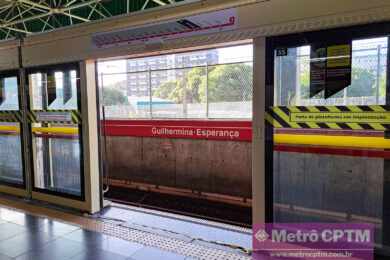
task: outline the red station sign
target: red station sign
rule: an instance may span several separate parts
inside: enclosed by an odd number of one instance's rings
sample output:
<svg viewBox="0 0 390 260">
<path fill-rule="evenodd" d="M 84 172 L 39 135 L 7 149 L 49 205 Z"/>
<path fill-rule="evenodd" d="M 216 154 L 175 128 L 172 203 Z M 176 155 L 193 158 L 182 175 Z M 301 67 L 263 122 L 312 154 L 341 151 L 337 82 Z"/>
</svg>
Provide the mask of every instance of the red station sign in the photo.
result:
<svg viewBox="0 0 390 260">
<path fill-rule="evenodd" d="M 241 141 L 245 141 L 250 142 L 252 139 L 252 126 L 251 122 L 247 121 L 203 121 L 192 120 L 188 121 L 174 120 L 107 120 L 105 123 L 105 127 L 106 135 L 113 136 L 155 137 L 164 138 L 200 139 L 210 140 Z"/>
</svg>

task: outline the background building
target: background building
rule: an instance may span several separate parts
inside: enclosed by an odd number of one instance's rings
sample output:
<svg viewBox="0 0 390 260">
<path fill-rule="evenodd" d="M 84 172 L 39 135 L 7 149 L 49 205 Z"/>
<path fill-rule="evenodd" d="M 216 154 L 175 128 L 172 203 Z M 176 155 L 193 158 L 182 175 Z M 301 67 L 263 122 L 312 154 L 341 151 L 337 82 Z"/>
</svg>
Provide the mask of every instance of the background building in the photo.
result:
<svg viewBox="0 0 390 260">
<path fill-rule="evenodd" d="M 217 64 L 219 60 L 218 50 L 208 50 L 196 52 L 172 54 L 172 55 L 155 56 L 146 58 L 132 59 L 127 60 L 127 69 L 128 73 L 127 78 L 127 96 L 147 96 L 149 93 L 149 84 L 151 83 L 153 89 L 168 81 L 173 81 L 184 76 L 187 70 L 174 69 L 177 68 L 183 68 L 211 64 Z M 148 70 L 152 71 L 150 80 L 149 78 L 149 74 Z"/>
</svg>

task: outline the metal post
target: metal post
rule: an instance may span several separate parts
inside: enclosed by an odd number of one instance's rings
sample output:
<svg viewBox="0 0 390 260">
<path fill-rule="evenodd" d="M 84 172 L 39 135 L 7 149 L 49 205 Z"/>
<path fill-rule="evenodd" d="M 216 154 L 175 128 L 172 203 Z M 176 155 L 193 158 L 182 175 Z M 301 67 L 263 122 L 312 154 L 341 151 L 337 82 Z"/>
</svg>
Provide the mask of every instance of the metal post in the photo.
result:
<svg viewBox="0 0 390 260">
<path fill-rule="evenodd" d="M 103 107 L 104 105 L 104 85 L 103 81 L 104 75 L 102 72 L 100 75 L 101 78 L 100 81 L 102 94 L 100 98 L 102 99 L 100 100 L 99 100 L 102 104 Z"/>
<path fill-rule="evenodd" d="M 82 115 L 82 121 L 80 138 L 81 138 L 83 166 L 84 178 L 83 187 L 85 195 L 85 202 L 79 204 L 71 205 L 72 207 L 76 207 L 93 214 L 101 210 L 101 205 L 101 188 L 99 166 L 98 135 L 98 108 L 96 102 L 97 98 L 96 73 L 95 61 L 91 60 L 86 60 L 79 63 L 80 72 L 79 89 L 79 95 L 80 99 L 79 108 Z M 58 203 L 63 203 L 59 201 Z"/>
<path fill-rule="evenodd" d="M 182 82 L 183 84 L 183 117 L 186 118 L 187 118 L 188 114 L 188 110 L 187 93 L 187 84 L 188 84 L 186 76 L 185 76 Z"/>
<path fill-rule="evenodd" d="M 149 114 L 150 112 L 150 116 L 151 120 L 153 118 L 153 114 L 152 109 L 153 109 L 152 104 L 153 101 L 152 96 L 152 86 L 151 71 L 150 66 L 148 71 L 149 79 L 149 110 L 150 108 Z"/>
<path fill-rule="evenodd" d="M 30 125 L 28 122 L 28 115 L 27 115 L 29 107 L 28 108 L 29 100 L 28 102 L 29 94 L 29 88 L 26 82 L 26 73 L 23 64 L 22 53 L 23 39 L 20 39 L 20 44 L 18 48 L 19 74 L 19 85 L 18 90 L 20 97 L 19 108 L 22 114 L 22 119 L 20 123 L 21 130 L 21 141 L 23 157 L 24 173 L 27 196 L 28 200 L 32 198 L 32 186 L 34 185 L 32 182 L 32 173 L 33 173 L 31 160 L 30 159 L 31 153 L 30 146 L 31 148 L 30 139 Z"/>
<path fill-rule="evenodd" d="M 206 117 L 208 120 L 209 116 L 209 67 L 207 62 L 206 64 Z"/>
<path fill-rule="evenodd" d="M 277 81 L 278 83 L 276 96 L 277 98 L 277 103 L 275 103 L 275 107 L 277 105 L 283 106 L 283 105 L 287 106 L 289 105 L 288 102 L 286 104 L 282 104 L 282 94 L 281 90 L 282 82 L 282 57 L 278 57 L 277 59 L 278 71 L 278 79 Z"/>
<path fill-rule="evenodd" d="M 388 200 L 390 197 L 390 159 L 384 159 L 383 178 L 383 184 L 382 215 L 382 245 L 386 245 L 390 243 L 390 206 Z M 390 76 L 389 78 L 390 72 L 390 50 L 387 53 L 387 63 L 386 74 L 387 72 L 386 89 L 385 104 L 386 106 L 390 105 Z M 386 130 L 384 133 L 384 139 L 390 139 L 390 131 Z M 387 42 L 388 48 L 390 45 L 390 37 L 388 37 Z"/>
<path fill-rule="evenodd" d="M 380 84 L 381 66 L 381 45 L 378 45 L 377 54 L 377 72 L 376 79 L 377 77 L 376 86 L 376 104 L 379 104 L 380 88 Z"/>
<path fill-rule="evenodd" d="M 43 166 L 43 170 L 42 174 L 44 178 L 44 182 L 45 188 L 50 188 L 54 187 L 54 179 L 52 165 L 52 156 L 51 154 L 52 150 L 52 146 L 50 137 L 43 137 L 42 140 Z M 42 83 L 41 89 L 42 101 L 42 108 L 45 112 L 49 109 L 50 101 L 49 103 L 48 85 L 48 81 L 51 80 L 55 80 L 55 78 L 54 77 L 49 79 L 48 74 L 44 73 L 42 73 L 41 83 Z M 42 123 L 43 128 L 44 127 L 48 127 L 50 125 L 47 123 Z"/>
<path fill-rule="evenodd" d="M 102 150 L 104 150 L 105 151 L 101 154 L 101 158 L 103 158 L 103 169 L 102 192 L 103 198 L 104 200 L 104 195 L 108 192 L 110 187 L 109 182 L 109 160 L 107 154 L 108 148 L 107 148 L 106 125 L 106 117 L 104 101 L 104 75 L 102 72 L 100 75 L 101 79 L 101 83 L 102 95 L 100 102 L 101 102 L 102 112 L 102 123 L 103 127 L 101 129 L 101 134 L 103 137 L 104 146 Z M 98 112 L 100 116 L 100 108 Z M 106 183 L 103 183 L 105 179 Z"/>
<path fill-rule="evenodd" d="M 103 188 L 103 197 L 110 189 L 109 166 L 109 159 L 107 155 L 108 147 L 107 143 L 106 126 L 105 106 L 103 104 L 102 108 L 103 118 L 103 131 L 104 151 L 104 158 L 103 175 L 103 180 L 105 180 L 106 181 L 105 185 L 106 185 L 104 188 L 104 181 L 103 182 L 102 184 Z"/>
<path fill-rule="evenodd" d="M 104 163 L 105 157 L 105 152 L 107 151 L 103 151 L 102 144 L 103 130 L 104 124 L 102 124 L 101 117 L 100 109 L 102 96 L 100 92 L 100 88 L 102 84 L 103 83 L 99 83 L 99 73 L 97 69 L 95 69 L 95 80 L 96 102 L 96 109 L 97 113 L 96 114 L 99 134 L 98 137 L 98 143 L 97 141 L 99 156 L 98 160 L 99 162 L 99 184 L 100 208 L 104 208 L 105 204 L 104 199 L 103 188 L 103 184 L 105 161 Z M 99 67 L 98 66 L 96 60 L 95 62 L 95 68 Z"/>
<path fill-rule="evenodd" d="M 293 105 L 301 105 L 301 80 L 300 76 L 301 68 L 301 63 L 300 56 L 301 58 L 301 53 L 299 48 L 297 48 L 297 52 L 295 53 L 296 59 L 296 82 L 295 99 L 295 104 L 290 104 Z"/>
<path fill-rule="evenodd" d="M 266 135 L 267 131 L 265 123 L 265 108 L 269 105 L 269 101 L 266 100 L 266 95 L 271 98 L 272 91 L 270 94 L 271 86 L 266 91 L 266 40 L 263 36 L 262 38 L 256 38 L 254 42 L 254 58 L 253 73 L 254 77 L 253 84 L 253 102 L 252 106 L 253 116 L 252 126 L 253 130 L 252 153 L 252 218 L 253 224 L 264 223 L 271 222 L 272 217 L 268 216 L 268 212 L 272 214 L 272 186 L 272 182 L 268 183 L 273 178 L 265 173 L 272 173 L 272 168 L 267 168 L 267 161 L 272 164 L 273 160 L 271 152 L 268 157 L 266 155 L 272 147 L 271 145 L 272 139 L 266 142 Z M 268 199 L 271 203 L 267 203 Z"/>
</svg>

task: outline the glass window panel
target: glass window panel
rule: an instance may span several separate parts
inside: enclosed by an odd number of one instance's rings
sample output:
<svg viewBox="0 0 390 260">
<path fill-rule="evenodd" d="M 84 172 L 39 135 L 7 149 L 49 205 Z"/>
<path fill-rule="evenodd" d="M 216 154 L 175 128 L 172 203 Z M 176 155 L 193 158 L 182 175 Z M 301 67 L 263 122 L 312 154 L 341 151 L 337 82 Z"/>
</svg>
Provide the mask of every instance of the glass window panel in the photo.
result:
<svg viewBox="0 0 390 260">
<path fill-rule="evenodd" d="M 30 99 L 31 109 L 36 110 L 43 110 L 47 109 L 52 110 L 78 110 L 77 78 L 77 74 L 75 70 L 55 71 L 53 77 L 46 73 L 35 73 L 29 75 L 30 93 Z"/>
<path fill-rule="evenodd" d="M 31 123 L 32 135 L 32 144 L 34 183 L 34 188 L 41 190 L 56 192 L 80 197 L 82 193 L 81 180 L 82 176 L 81 155 L 81 144 L 79 132 L 79 125 L 70 123 L 42 123 Z M 45 110 L 46 112 L 41 116 L 53 116 L 51 119 L 55 120 L 56 114 L 49 111 L 54 110 L 78 110 L 78 80 L 76 70 L 63 70 L 59 69 L 54 71 L 43 71 L 39 73 L 29 74 L 30 110 Z"/>
<path fill-rule="evenodd" d="M 22 185 L 24 183 L 23 170 L 22 150 L 20 134 L 20 123 L 6 123 L 0 122 L 0 181 L 3 182 Z"/>
<path fill-rule="evenodd" d="M 0 78 L 1 84 L 0 90 L 2 93 L 0 94 L 1 98 L 0 106 L 0 110 L 6 111 L 19 110 L 19 106 L 18 85 L 18 81 L 16 76 L 14 77 L 10 77 Z"/>
<path fill-rule="evenodd" d="M 310 98 L 310 46 L 303 46 L 295 48 L 288 48 L 288 56 L 277 56 L 275 52 L 275 77 L 274 81 L 275 85 L 274 98 L 275 105 L 284 106 L 300 106 L 323 105 L 372 105 L 376 104 L 381 105 L 385 104 L 387 69 L 387 53 L 388 49 L 387 38 L 372 38 L 374 39 L 354 40 L 352 46 L 352 84 L 332 97 L 327 99 L 324 98 L 324 91 L 313 98 Z"/>
<path fill-rule="evenodd" d="M 81 146 L 78 133 L 78 126 L 62 125 L 58 125 L 42 126 L 42 124 L 33 124 L 33 131 L 34 181 L 34 185 L 36 188 L 64 193 L 67 194 L 81 196 Z M 62 134 L 58 131 L 53 132 L 55 128 L 64 130 Z M 74 134 L 65 133 L 71 130 L 73 130 Z"/>
<path fill-rule="evenodd" d="M 282 129 L 274 130 L 274 136 L 281 134 L 291 135 L 291 140 L 295 140 L 296 145 L 274 142 L 273 165 L 274 199 L 274 221 L 291 223 L 298 222 L 366 222 L 376 224 L 376 242 L 380 244 L 382 233 L 384 172 L 386 172 L 385 159 L 369 157 L 363 143 L 361 147 L 353 147 L 361 155 L 352 156 L 342 151 L 351 150 L 350 146 L 335 153 L 330 152 L 336 147 L 301 145 L 295 135 L 305 136 L 314 134 L 310 130 L 302 129 Z M 282 107 L 289 106 L 299 106 L 310 107 L 319 105 L 323 106 L 346 105 L 385 105 L 386 90 L 388 39 L 384 38 L 354 40 L 352 44 L 352 80 L 351 85 L 328 99 L 324 99 L 324 91 L 310 99 L 310 46 L 302 46 L 294 48 L 289 48 L 286 56 L 278 56 L 275 50 L 274 85 L 274 105 Z M 344 138 L 361 136 L 363 129 L 346 131 L 341 128 L 337 130 L 316 130 L 314 139 L 329 136 L 339 135 Z M 293 151 L 288 152 L 277 149 L 281 146 L 287 146 L 294 147 Z M 383 133 L 377 131 L 375 135 L 383 138 Z"/>
<path fill-rule="evenodd" d="M 12 123 L 0 122 L 0 181 L 3 182 L 12 184 L 23 185 L 24 183 L 23 169 L 22 150 L 20 132 L 20 123 Z M 19 110 L 18 80 L 16 76 L 12 77 L 5 77 L 0 79 L 1 83 L 0 89 L 1 93 L 0 111 L 15 111 Z"/>
<path fill-rule="evenodd" d="M 44 98 L 43 94 L 44 94 L 43 88 L 45 87 L 43 83 L 43 76 L 45 76 L 41 73 L 36 73 L 34 74 L 30 74 L 29 77 L 29 83 L 30 89 L 29 87 L 30 95 L 30 103 L 31 109 L 36 110 L 43 110 L 43 104 Z"/>
<path fill-rule="evenodd" d="M 56 96 L 57 97 L 55 101 L 49 105 L 49 109 L 56 110 L 78 110 L 77 91 L 77 80 L 76 71 L 72 70 L 73 71 L 65 71 L 55 72 Z"/>
</svg>

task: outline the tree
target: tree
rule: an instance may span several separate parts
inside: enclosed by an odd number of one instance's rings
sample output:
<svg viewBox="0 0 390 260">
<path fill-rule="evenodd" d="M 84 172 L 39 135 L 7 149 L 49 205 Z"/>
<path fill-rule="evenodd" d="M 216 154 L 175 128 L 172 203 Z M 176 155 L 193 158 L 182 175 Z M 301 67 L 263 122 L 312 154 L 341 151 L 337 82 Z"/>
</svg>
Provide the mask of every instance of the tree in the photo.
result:
<svg viewBox="0 0 390 260">
<path fill-rule="evenodd" d="M 386 75 L 384 76 L 382 75 L 379 81 L 379 86 L 380 84 L 379 91 L 379 96 L 382 97 L 386 97 L 386 93 L 387 79 Z"/>
<path fill-rule="evenodd" d="M 233 65 L 220 65 L 215 67 L 211 70 L 209 74 L 208 89 L 208 98 L 209 102 L 233 102 L 248 101 L 252 100 L 252 67 L 248 65 L 244 64 L 237 64 Z M 206 96 L 206 91 L 204 87 L 201 90 L 201 97 L 205 102 Z"/>
<path fill-rule="evenodd" d="M 206 77 L 205 72 L 205 68 L 193 68 L 182 77 L 176 81 L 168 81 L 163 84 L 154 92 L 154 96 L 157 97 L 174 101 L 176 103 L 184 103 L 184 99 L 188 103 L 197 103 L 201 101 L 200 94 L 200 88 L 202 84 L 205 84 Z"/>
<path fill-rule="evenodd" d="M 177 103 L 200 103 L 200 102 L 205 103 L 207 98 L 209 102 L 233 102 L 248 101 L 252 100 L 252 67 L 245 64 L 235 64 L 233 65 L 226 65 L 210 66 L 209 68 L 208 83 L 207 81 L 206 68 L 194 68 L 184 75 L 180 80 L 167 82 L 163 84 L 155 91 L 154 96 L 157 97 L 171 100 Z"/>
<path fill-rule="evenodd" d="M 154 95 L 156 97 L 158 97 L 164 99 L 169 99 L 171 94 L 174 90 L 176 88 L 177 82 L 175 81 L 168 81 L 159 86 L 159 88 L 155 90 Z"/>
<path fill-rule="evenodd" d="M 376 76 L 367 69 L 357 68 L 352 68 L 352 84 L 347 87 L 347 97 L 356 97 L 373 96 L 375 95 L 374 90 L 375 90 L 374 85 L 376 81 Z M 301 83 L 301 97 L 305 99 L 309 99 L 310 79 L 310 73 L 311 72 L 307 71 L 301 75 L 300 81 Z M 342 98 L 344 95 L 344 89 L 334 95 L 332 98 Z M 380 81 L 381 86 L 380 89 L 380 95 L 384 96 L 383 91 L 384 87 L 383 86 L 384 82 L 382 78 Z"/>
<path fill-rule="evenodd" d="M 301 98 L 305 99 L 309 99 L 310 97 L 310 72 L 306 70 L 306 71 L 300 73 L 300 84 L 301 90 L 300 88 L 301 94 Z"/>
<path fill-rule="evenodd" d="M 207 77 L 205 68 L 194 68 L 186 75 L 186 79 L 181 84 L 185 83 L 184 87 L 186 88 L 186 99 L 188 103 L 198 103 L 202 101 L 201 92 L 201 88 L 205 88 L 206 84 Z"/>
<path fill-rule="evenodd" d="M 375 90 L 373 87 L 376 81 L 376 79 L 375 75 L 368 70 L 367 69 L 357 68 L 353 68 L 352 73 L 352 84 L 347 89 L 347 96 L 350 97 L 364 97 L 373 96 L 375 95 L 374 90 Z"/>
<path fill-rule="evenodd" d="M 111 88 L 103 88 L 102 91 L 102 103 L 104 106 L 121 105 L 127 105 L 128 103 L 128 101 L 126 97 L 121 91 Z"/>
</svg>

